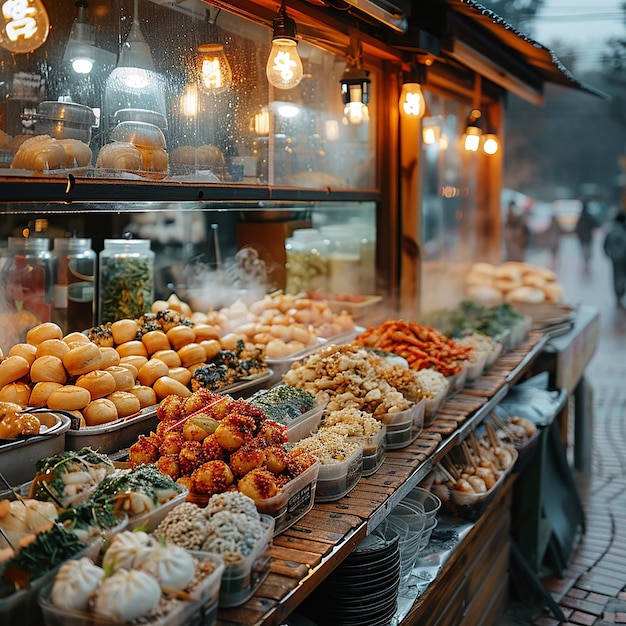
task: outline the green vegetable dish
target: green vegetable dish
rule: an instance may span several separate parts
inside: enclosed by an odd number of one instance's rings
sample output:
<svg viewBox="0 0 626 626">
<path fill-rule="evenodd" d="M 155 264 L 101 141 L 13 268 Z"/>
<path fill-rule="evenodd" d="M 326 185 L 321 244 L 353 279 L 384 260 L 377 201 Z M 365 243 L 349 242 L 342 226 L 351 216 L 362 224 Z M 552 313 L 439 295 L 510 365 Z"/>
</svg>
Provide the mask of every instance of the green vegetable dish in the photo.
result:
<svg viewBox="0 0 626 626">
<path fill-rule="evenodd" d="M 267 390 L 261 390 L 252 395 L 249 400 L 250 403 L 263 411 L 267 417 L 280 423 L 286 425 L 291 421 L 311 410 L 315 407 L 315 400 L 312 394 L 308 391 L 284 384 L 282 384 Z"/>
</svg>

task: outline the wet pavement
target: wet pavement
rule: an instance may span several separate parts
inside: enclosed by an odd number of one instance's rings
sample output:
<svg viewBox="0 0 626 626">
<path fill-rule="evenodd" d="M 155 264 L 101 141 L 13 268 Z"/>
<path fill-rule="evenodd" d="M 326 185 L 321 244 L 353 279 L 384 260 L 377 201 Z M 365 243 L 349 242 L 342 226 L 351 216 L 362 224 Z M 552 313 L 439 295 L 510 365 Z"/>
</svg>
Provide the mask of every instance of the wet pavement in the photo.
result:
<svg viewBox="0 0 626 626">
<path fill-rule="evenodd" d="M 586 529 L 574 552 L 563 578 L 551 577 L 542 580 L 565 617 L 565 621 L 558 621 L 540 597 L 511 600 L 507 613 L 498 626 L 556 626 L 560 624 L 582 626 L 602 626 L 612 624 L 626 624 L 626 309 L 617 307 L 612 285 L 611 265 L 602 252 L 603 230 L 596 233 L 590 267 L 585 271 L 577 239 L 569 235 L 562 238 L 559 257 L 554 268 L 549 254 L 541 250 L 528 251 L 527 261 L 555 269 L 565 288 L 565 302 L 596 306 L 600 312 L 600 335 L 597 350 L 586 370 L 585 377 L 591 388 L 592 428 L 591 468 L 588 473 L 574 472 L 585 511 Z M 571 440 L 567 446 L 571 457 Z"/>
</svg>

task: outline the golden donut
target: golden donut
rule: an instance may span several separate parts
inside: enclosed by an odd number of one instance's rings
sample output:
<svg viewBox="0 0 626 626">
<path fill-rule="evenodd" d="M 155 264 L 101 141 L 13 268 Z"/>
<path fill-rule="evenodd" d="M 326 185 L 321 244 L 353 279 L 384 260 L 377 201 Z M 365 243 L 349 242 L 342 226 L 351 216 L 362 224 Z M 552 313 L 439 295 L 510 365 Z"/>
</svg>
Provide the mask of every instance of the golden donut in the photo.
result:
<svg viewBox="0 0 626 626">
<path fill-rule="evenodd" d="M 91 341 L 88 336 L 81 332 L 76 331 L 66 334 L 62 339 L 65 343 L 69 345 L 73 343 L 87 343 Z"/>
<path fill-rule="evenodd" d="M 58 409 L 67 410 L 77 410 L 84 409 L 90 402 L 91 398 L 88 390 L 74 385 L 64 385 L 50 394 L 48 398 L 47 405 L 52 410 Z"/>
<path fill-rule="evenodd" d="M 64 386 L 60 383 L 48 381 L 43 382 L 39 382 L 34 385 L 31 391 L 29 399 L 29 405 L 35 407 L 43 407 L 47 406 L 48 398 L 52 392 Z"/>
<path fill-rule="evenodd" d="M 31 366 L 30 371 L 30 378 L 33 383 L 48 381 L 49 382 L 55 382 L 63 384 L 67 381 L 67 373 L 62 361 L 59 357 L 50 355 L 44 355 L 36 359 Z"/>
<path fill-rule="evenodd" d="M 167 331 L 166 335 L 172 348 L 177 351 L 185 345 L 190 343 L 195 342 L 195 332 L 191 327 L 183 325 L 177 325 Z"/>
<path fill-rule="evenodd" d="M 70 349 L 66 342 L 60 339 L 48 339 L 43 341 L 36 346 L 36 356 L 39 357 L 47 355 L 55 356 L 61 359 Z"/>
<path fill-rule="evenodd" d="M 99 425 L 116 420 L 119 417 L 117 411 L 116 405 L 110 400 L 106 398 L 100 398 L 91 401 L 82 411 L 87 426 L 94 426 Z"/>
<path fill-rule="evenodd" d="M 30 329 L 26 335 L 26 342 L 36 346 L 48 339 L 62 339 L 63 335 L 62 329 L 56 324 L 52 322 L 44 322 Z"/>
<path fill-rule="evenodd" d="M 147 356 L 131 355 L 120 358 L 119 366 L 125 366 L 132 365 L 136 371 L 134 375 L 136 378 L 136 374 L 141 368 L 148 360 Z"/>
<path fill-rule="evenodd" d="M 206 353 L 204 347 L 197 343 L 190 343 L 185 345 L 177 350 L 177 354 L 179 355 L 183 367 L 188 367 L 194 364 L 202 363 L 206 358 Z"/>
<path fill-rule="evenodd" d="M 154 330 L 146 333 L 141 337 L 141 341 L 145 346 L 148 354 L 151 355 L 160 350 L 167 350 L 171 348 L 169 341 L 165 333 L 161 330 Z"/>
<path fill-rule="evenodd" d="M 7 354 L 8 357 L 13 356 L 19 356 L 24 358 L 29 364 L 29 365 L 33 363 L 36 357 L 36 353 L 37 347 L 31 344 L 25 343 L 19 343 L 13 345 L 9 350 Z"/>
<path fill-rule="evenodd" d="M 115 405 L 119 417 L 127 417 L 139 411 L 141 407 L 138 397 L 133 394 L 129 391 L 115 391 L 106 397 Z"/>
<path fill-rule="evenodd" d="M 187 386 L 191 380 L 192 374 L 187 367 L 176 367 L 169 370 L 168 376 L 174 379 Z"/>
<path fill-rule="evenodd" d="M 102 355 L 99 347 L 92 342 L 81 344 L 72 343 L 70 350 L 62 357 L 64 367 L 71 376 L 77 376 L 100 368 L 102 361 Z"/>
<path fill-rule="evenodd" d="M 111 374 L 114 378 L 116 383 L 116 391 L 127 391 L 133 387 L 135 383 L 135 379 L 129 369 L 121 365 L 117 366 L 111 366 L 105 370 Z"/>
<path fill-rule="evenodd" d="M 158 400 L 161 400 L 168 395 L 172 394 L 184 397 L 188 397 L 191 395 L 191 391 L 184 385 L 178 381 L 168 376 L 164 376 L 155 381 L 153 388 L 156 393 Z"/>
<path fill-rule="evenodd" d="M 213 339 L 219 340 L 220 334 L 218 330 L 213 325 L 199 323 L 194 325 L 193 328 L 195 335 L 195 342 L 200 343 L 201 341 Z"/>
<path fill-rule="evenodd" d="M 110 366 L 119 365 L 121 357 L 115 348 L 107 346 L 105 347 L 100 347 L 102 358 L 101 365 L 101 369 L 105 369 Z"/>
<path fill-rule="evenodd" d="M 27 383 L 21 382 L 12 382 L 0 388 L 0 402 L 11 402 L 19 405 L 23 408 L 26 408 L 29 404 L 31 389 Z"/>
<path fill-rule="evenodd" d="M 180 357 L 177 352 L 171 349 L 166 350 L 162 350 L 155 352 L 152 356 L 152 358 L 157 358 L 165 363 L 171 368 L 180 367 L 182 363 Z"/>
<path fill-rule="evenodd" d="M 202 346 L 205 353 L 205 357 L 204 358 L 208 361 L 210 361 L 217 356 L 222 349 L 222 347 L 219 341 L 214 339 L 204 340 L 199 344 Z"/>
<path fill-rule="evenodd" d="M 137 339 L 138 326 L 135 320 L 129 319 L 122 319 L 112 323 L 110 328 L 115 344 L 121 344 L 126 342 L 133 341 Z"/>
<path fill-rule="evenodd" d="M 142 385 L 136 385 L 128 391 L 138 398 L 141 408 L 143 408 L 155 405 L 157 402 L 157 398 L 156 393 L 153 388 L 148 386 Z"/>
<path fill-rule="evenodd" d="M 12 355 L 0 362 L 0 387 L 17 380 L 28 373 L 30 368 L 29 363 L 24 357 L 17 355 Z"/>
<path fill-rule="evenodd" d="M 139 356 L 148 357 L 148 352 L 143 342 L 139 340 L 133 340 L 117 345 L 115 349 L 117 350 L 121 358 L 128 356 Z"/>
<path fill-rule="evenodd" d="M 75 384 L 88 390 L 90 394 L 91 400 L 107 396 L 116 390 L 116 380 L 110 372 L 103 370 L 96 370 L 79 376 Z"/>
<path fill-rule="evenodd" d="M 162 376 L 167 376 L 169 373 L 169 367 L 162 361 L 153 357 L 144 365 L 138 370 L 137 378 L 142 385 L 151 386 L 156 380 Z"/>
</svg>

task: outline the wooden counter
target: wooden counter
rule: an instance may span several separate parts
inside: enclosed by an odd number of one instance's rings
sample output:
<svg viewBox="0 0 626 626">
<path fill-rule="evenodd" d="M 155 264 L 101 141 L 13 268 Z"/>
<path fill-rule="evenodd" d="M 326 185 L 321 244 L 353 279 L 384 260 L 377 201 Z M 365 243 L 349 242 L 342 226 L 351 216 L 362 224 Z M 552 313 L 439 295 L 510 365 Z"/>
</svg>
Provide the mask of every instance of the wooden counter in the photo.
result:
<svg viewBox="0 0 626 626">
<path fill-rule="evenodd" d="M 218 622 L 220 626 L 276 625 L 281 623 L 350 553 L 407 493 L 425 477 L 435 464 L 472 431 L 506 395 L 509 389 L 533 363 L 545 345 L 546 337 L 541 333 L 531 332 L 521 346 L 500 357 L 491 369 L 470 387 L 462 390 L 445 402 L 432 426 L 424 430 L 416 441 L 403 449 L 387 451 L 386 460 L 374 475 L 362 478 L 351 492 L 336 502 L 315 504 L 312 510 L 293 526 L 274 538 L 270 573 L 255 595 L 240 607 L 218 609 Z M 508 491 L 508 486 L 475 525 L 478 530 L 483 526 L 491 508 L 499 506 Z M 409 614 L 407 624 L 419 623 L 420 606 L 424 600 L 419 600 Z M 462 549 L 477 534 L 470 531 L 458 549 Z"/>
</svg>

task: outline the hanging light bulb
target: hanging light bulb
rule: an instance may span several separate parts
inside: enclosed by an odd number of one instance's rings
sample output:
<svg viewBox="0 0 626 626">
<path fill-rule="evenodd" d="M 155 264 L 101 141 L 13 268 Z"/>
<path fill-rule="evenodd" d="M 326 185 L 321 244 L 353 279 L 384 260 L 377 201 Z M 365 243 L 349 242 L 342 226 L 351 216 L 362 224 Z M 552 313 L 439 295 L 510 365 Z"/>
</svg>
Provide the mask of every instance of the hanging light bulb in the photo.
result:
<svg viewBox="0 0 626 626">
<path fill-rule="evenodd" d="M 186 84 L 184 91 L 180 98 L 180 110 L 182 115 L 186 117 L 194 117 L 198 114 L 199 104 L 198 86 L 196 82 Z"/>
<path fill-rule="evenodd" d="M 340 82 L 343 102 L 345 106 L 344 109 L 344 115 L 349 124 L 358 125 L 369 120 L 369 111 L 367 105 L 369 101 L 370 93 L 370 85 L 369 72 L 360 67 L 358 60 L 355 65 L 348 64 L 345 69 Z"/>
<path fill-rule="evenodd" d="M 283 0 L 277 16 L 273 21 L 272 48 L 266 66 L 266 73 L 269 83 L 277 88 L 285 90 L 293 88 L 299 84 L 303 75 L 303 69 L 301 60 L 297 52 L 296 29 L 295 21 L 287 16 L 285 4 Z"/>
<path fill-rule="evenodd" d="M 206 93 L 211 93 L 215 94 L 220 93 L 228 89 L 232 82 L 232 71 L 222 44 L 215 43 L 211 44 L 203 44 L 198 47 L 198 66 L 200 78 L 200 88 Z"/>
<path fill-rule="evenodd" d="M 46 41 L 50 28 L 50 21 L 44 5 L 40 0 L 5 0 L 1 2 L 0 45 L 10 52 L 17 53 L 29 53 L 37 49 Z"/>
<path fill-rule="evenodd" d="M 74 72 L 81 74 L 88 74 L 92 71 L 95 61 L 95 27 L 88 20 L 88 4 L 86 0 L 79 0 L 75 3 L 78 8 L 78 14 L 72 26 L 64 54 L 64 59 L 70 62 Z"/>
<path fill-rule="evenodd" d="M 424 144 L 431 145 L 439 141 L 441 134 L 441 116 L 425 116 L 422 121 L 422 139 Z"/>
<path fill-rule="evenodd" d="M 468 118 L 464 138 L 464 147 L 467 152 L 475 152 L 479 150 L 482 134 L 482 129 L 480 120 L 481 116 L 481 112 L 477 109 L 473 109 Z"/>
<path fill-rule="evenodd" d="M 426 109 L 426 104 L 423 92 L 421 86 L 418 82 L 408 82 L 403 84 L 399 102 L 399 109 L 402 116 L 409 119 L 420 119 L 424 116 Z"/>
<path fill-rule="evenodd" d="M 497 153 L 500 147 L 500 144 L 497 135 L 494 133 L 488 133 L 484 135 L 483 144 L 483 151 L 488 155 L 493 155 Z"/>
</svg>

